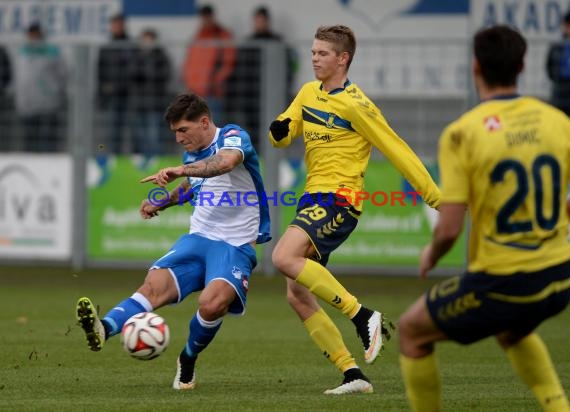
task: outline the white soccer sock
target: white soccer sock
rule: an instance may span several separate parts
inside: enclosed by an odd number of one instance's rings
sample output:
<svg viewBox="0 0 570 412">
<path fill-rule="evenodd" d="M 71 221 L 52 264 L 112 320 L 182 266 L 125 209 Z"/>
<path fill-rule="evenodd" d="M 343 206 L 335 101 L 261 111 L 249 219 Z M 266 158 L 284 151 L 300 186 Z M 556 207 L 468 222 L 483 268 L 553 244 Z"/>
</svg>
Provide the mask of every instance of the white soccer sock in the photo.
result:
<svg viewBox="0 0 570 412">
<path fill-rule="evenodd" d="M 151 304 L 147 298 L 139 292 L 136 292 L 130 297 L 142 306 L 145 310 L 145 311 L 150 312 L 154 309 L 153 308 Z"/>
<path fill-rule="evenodd" d="M 211 321 L 207 321 L 202 318 L 198 310 L 196 314 L 199 323 L 202 327 L 207 328 L 212 328 L 216 327 L 222 323 L 223 318 L 219 318 L 215 320 Z"/>
</svg>

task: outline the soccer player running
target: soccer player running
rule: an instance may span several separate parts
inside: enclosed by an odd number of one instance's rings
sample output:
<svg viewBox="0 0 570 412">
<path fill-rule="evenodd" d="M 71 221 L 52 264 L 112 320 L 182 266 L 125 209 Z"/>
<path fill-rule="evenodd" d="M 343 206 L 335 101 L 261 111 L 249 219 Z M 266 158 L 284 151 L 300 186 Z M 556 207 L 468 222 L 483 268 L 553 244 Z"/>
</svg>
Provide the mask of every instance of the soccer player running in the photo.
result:
<svg viewBox="0 0 570 412">
<path fill-rule="evenodd" d="M 567 189 L 570 178 L 570 122 L 564 113 L 536 99 L 517 95 L 517 78 L 523 69 L 526 41 L 517 31 L 504 25 L 480 30 L 474 37 L 473 75 L 481 103 L 448 126 L 440 137 L 439 164 L 442 183 L 442 202 L 432 241 L 423 251 L 420 260 L 420 274 L 423 278 L 451 247 L 462 230 L 466 208 L 470 209 L 471 221 L 468 266 L 466 274 L 445 281 L 433 287 L 407 310 L 400 319 L 400 362 L 410 404 L 414 411 L 441 411 L 441 386 L 434 351 L 434 342 L 446 340 L 469 344 L 490 336 L 495 337 L 523 382 L 530 388 L 545 411 L 569 411 L 568 401 L 544 343 L 534 331 L 544 320 L 561 312 L 568 304 L 570 297 L 570 247 L 568 241 Z"/>
<path fill-rule="evenodd" d="M 142 286 L 130 297 L 119 303 L 100 320 L 92 302 L 87 297 L 80 298 L 77 304 L 77 318 L 86 335 L 89 347 L 94 351 L 100 351 L 107 339 L 119 333 L 127 320 L 136 313 L 152 311 L 167 304 L 178 303 L 193 292 L 201 291 L 198 301 L 199 308 L 190 322 L 190 332 L 187 342 L 178 359 L 176 376 L 173 383 L 174 389 L 193 389 L 195 385 L 194 367 L 198 354 L 208 346 L 220 328 L 225 313 L 244 314 L 249 278 L 256 263 L 255 244 L 269 241 L 269 213 L 266 205 L 253 205 L 258 202 L 243 203 L 237 196 L 247 192 L 263 193 L 264 189 L 259 170 L 258 157 L 246 132 L 234 123 L 218 128 L 212 121 L 210 111 L 204 99 L 194 94 L 179 95 L 166 110 L 165 118 L 175 135 L 176 141 L 184 147 L 183 165 L 165 168 L 141 181 L 154 183 L 162 187 L 180 177 L 185 178 L 170 194 L 168 203 L 161 205 L 154 204 L 148 199 L 143 200 L 139 211 L 143 219 L 154 218 L 161 210 L 189 201 L 193 194 L 195 207 L 191 217 L 189 234 L 183 234 L 167 253 L 152 264 Z M 205 194 L 212 203 L 200 201 L 200 193 Z"/>
<path fill-rule="evenodd" d="M 359 368 L 345 345 L 338 329 L 317 301 L 316 296 L 338 309 L 352 320 L 363 343 L 365 362 L 370 364 L 376 359 L 385 339 L 389 339 L 389 323 L 383 314 L 365 307 L 339 283 L 326 267 L 331 252 L 343 243 L 355 228 L 362 209 L 361 205 L 350 202 L 363 188 L 364 176 L 373 145 L 379 149 L 422 195 L 425 201 L 432 207 L 438 207 L 440 193 L 426 169 L 412 150 L 389 126 L 377 107 L 366 96 L 359 87 L 348 79 L 348 70 L 355 53 L 356 41 L 352 29 L 341 25 L 318 27 L 312 46 L 312 62 L 316 80 L 305 84 L 289 107 L 271 123 L 269 138 L 275 147 L 287 147 L 297 136 L 304 135 L 307 178 L 304 196 L 298 201 L 297 214 L 275 247 L 273 254 L 273 263 L 287 278 L 287 295 L 289 303 L 299 316 L 314 342 L 331 362 L 345 375 L 341 386 L 327 390 L 325 394 L 369 393 L 373 391 L 372 385 Z"/>
</svg>

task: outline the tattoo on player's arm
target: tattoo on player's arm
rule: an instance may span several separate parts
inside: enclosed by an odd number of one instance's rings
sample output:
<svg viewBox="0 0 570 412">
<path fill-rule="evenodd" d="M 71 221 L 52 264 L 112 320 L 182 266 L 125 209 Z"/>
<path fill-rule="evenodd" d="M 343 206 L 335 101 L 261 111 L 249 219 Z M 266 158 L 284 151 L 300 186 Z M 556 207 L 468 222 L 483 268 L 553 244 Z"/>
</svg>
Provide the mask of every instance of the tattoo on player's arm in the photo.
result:
<svg viewBox="0 0 570 412">
<path fill-rule="evenodd" d="M 227 173 L 235 167 L 223 156 L 217 154 L 209 158 L 190 164 L 184 165 L 184 172 L 185 176 L 198 177 L 212 177 L 221 175 Z"/>
<path fill-rule="evenodd" d="M 180 195 L 185 193 L 191 189 L 190 183 L 185 179 L 184 181 L 169 193 L 169 201 L 165 205 L 161 207 L 161 211 L 174 205 L 180 204 Z M 183 202 L 188 200 L 186 195 L 183 198 Z"/>
</svg>

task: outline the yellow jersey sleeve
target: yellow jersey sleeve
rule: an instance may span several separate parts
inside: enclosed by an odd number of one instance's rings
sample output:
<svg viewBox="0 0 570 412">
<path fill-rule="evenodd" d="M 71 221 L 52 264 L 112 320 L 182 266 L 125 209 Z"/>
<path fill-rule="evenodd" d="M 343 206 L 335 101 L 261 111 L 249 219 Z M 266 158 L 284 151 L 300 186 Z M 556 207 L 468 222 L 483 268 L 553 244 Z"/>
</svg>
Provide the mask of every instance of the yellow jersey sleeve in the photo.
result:
<svg viewBox="0 0 570 412">
<path fill-rule="evenodd" d="M 402 138 L 401 139 L 388 124 L 378 108 L 369 101 L 364 102 L 366 103 L 354 105 L 354 120 L 353 126 L 356 132 L 362 136 L 385 155 L 387 158 L 421 195 L 424 200 L 431 208 L 439 208 L 441 194 L 438 187 L 421 161 L 415 153 Z"/>
<path fill-rule="evenodd" d="M 565 128 L 565 135 L 568 142 L 570 142 L 570 121 L 566 121 L 564 122 Z M 566 165 L 568 166 L 567 173 L 567 181 L 570 182 L 570 149 L 567 153 Z M 569 196 L 570 198 L 570 194 L 569 192 Z"/>
<path fill-rule="evenodd" d="M 467 172 L 463 154 L 466 149 L 466 143 L 454 122 L 445 129 L 440 138 L 438 154 L 438 162 L 440 170 L 440 176 L 442 192 L 442 202 L 447 203 L 468 203 L 469 199 L 469 177 Z"/>
</svg>

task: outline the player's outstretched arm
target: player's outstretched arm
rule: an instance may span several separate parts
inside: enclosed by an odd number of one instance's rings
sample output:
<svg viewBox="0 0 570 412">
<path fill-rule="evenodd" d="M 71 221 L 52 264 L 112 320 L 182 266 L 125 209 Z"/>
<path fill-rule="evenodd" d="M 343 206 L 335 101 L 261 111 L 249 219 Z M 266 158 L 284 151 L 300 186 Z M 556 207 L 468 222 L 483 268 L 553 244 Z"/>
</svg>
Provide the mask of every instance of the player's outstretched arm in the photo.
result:
<svg viewBox="0 0 570 412">
<path fill-rule="evenodd" d="M 181 166 L 183 175 L 187 177 L 201 177 L 206 178 L 218 176 L 231 172 L 236 167 L 243 162 L 243 154 L 241 150 L 235 149 L 224 149 L 219 151 L 215 155 L 203 160 Z"/>
<path fill-rule="evenodd" d="M 451 248 L 461 233 L 463 226 L 466 210 L 466 205 L 462 203 L 445 203 L 440 205 L 440 213 L 438 221 L 434 230 L 432 241 L 422 252 L 420 256 L 420 262 L 419 271 L 421 277 L 426 277 L 428 271 L 435 267 L 440 258 L 444 256 Z"/>
<path fill-rule="evenodd" d="M 360 106 L 354 107 L 354 112 L 352 118 L 352 125 L 359 134 L 384 154 L 392 164 L 410 183 L 416 191 L 420 192 L 424 202 L 434 209 L 439 209 L 441 192 L 424 165 L 417 155 L 399 135 L 391 128 L 378 109 L 373 103 L 370 103 L 367 109 Z"/>
<path fill-rule="evenodd" d="M 183 171 L 183 166 L 178 166 L 176 167 L 168 167 L 161 170 L 155 174 L 146 177 L 140 180 L 140 184 L 141 183 L 151 182 L 159 186 L 164 187 L 169 183 L 175 180 L 180 177 L 184 176 Z"/>
<path fill-rule="evenodd" d="M 243 155 L 241 151 L 236 149 L 224 149 L 209 158 L 185 165 L 165 168 L 153 175 L 148 176 L 140 180 L 141 183 L 151 182 L 162 187 L 175 180 L 180 177 L 203 177 L 207 178 L 221 175 L 229 172 L 239 165 L 243 160 Z"/>
</svg>

